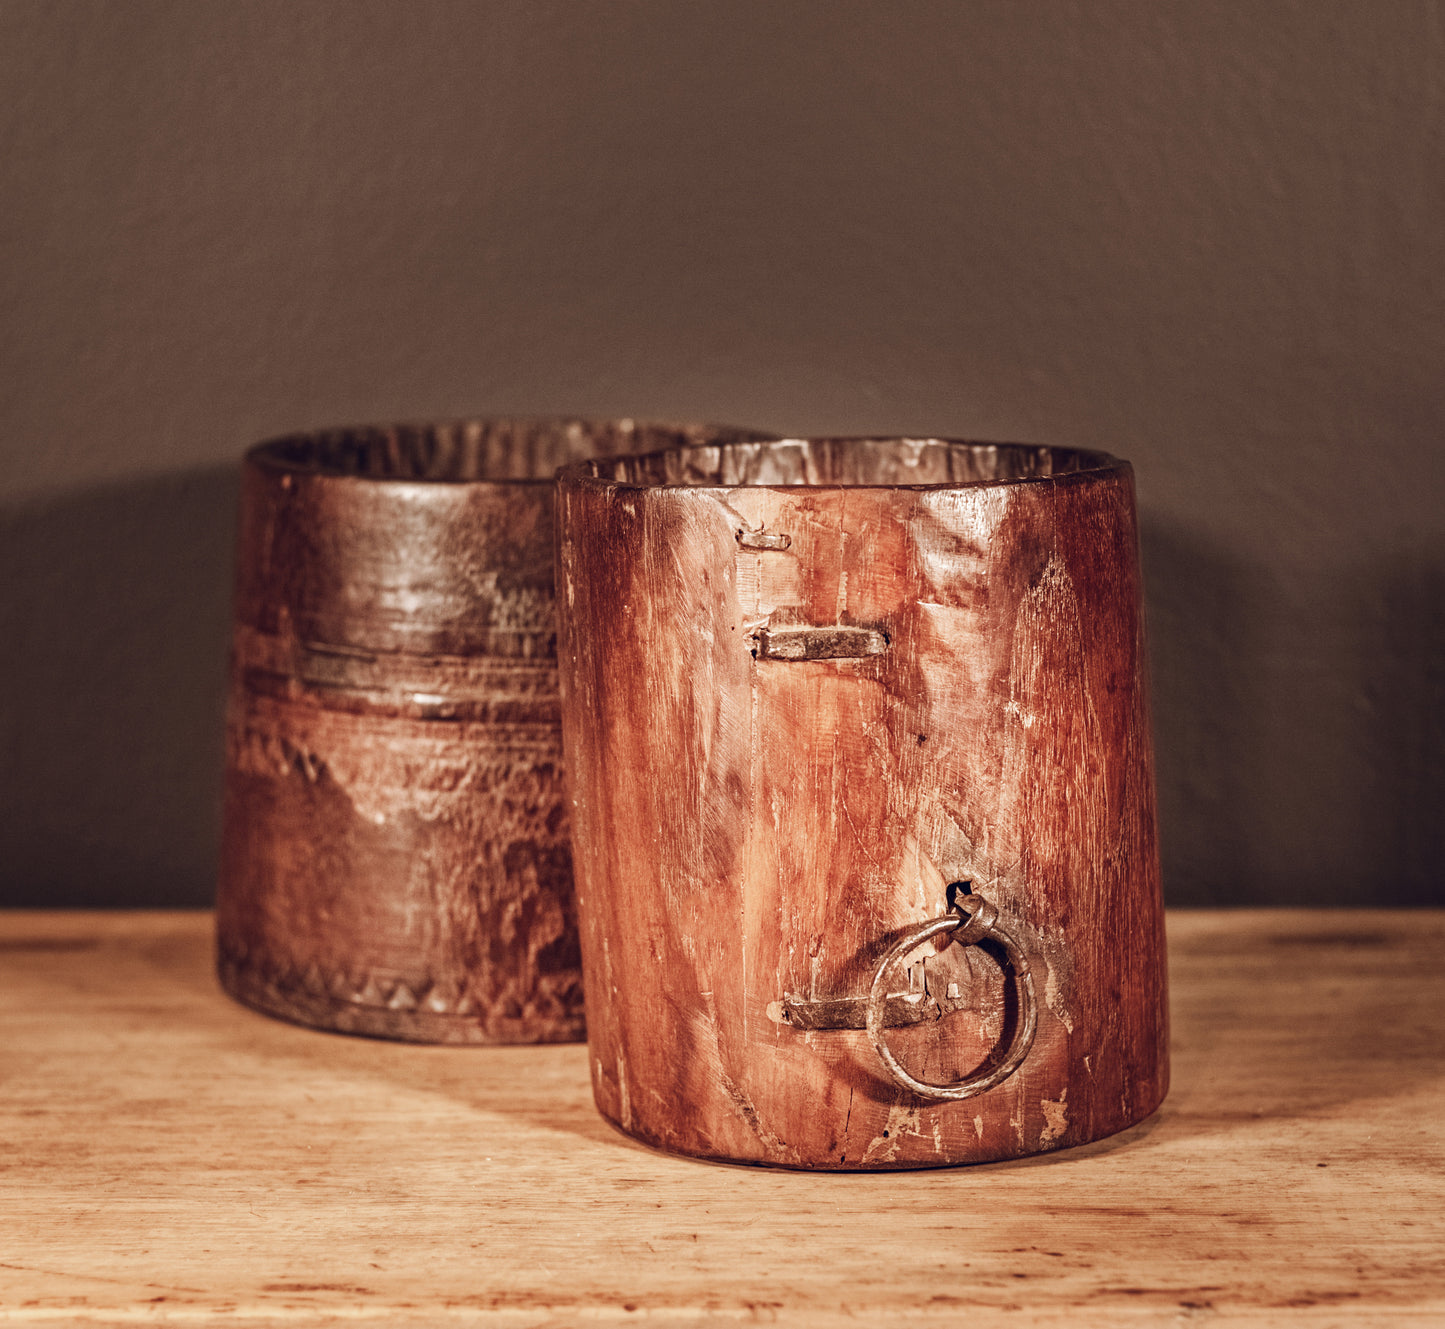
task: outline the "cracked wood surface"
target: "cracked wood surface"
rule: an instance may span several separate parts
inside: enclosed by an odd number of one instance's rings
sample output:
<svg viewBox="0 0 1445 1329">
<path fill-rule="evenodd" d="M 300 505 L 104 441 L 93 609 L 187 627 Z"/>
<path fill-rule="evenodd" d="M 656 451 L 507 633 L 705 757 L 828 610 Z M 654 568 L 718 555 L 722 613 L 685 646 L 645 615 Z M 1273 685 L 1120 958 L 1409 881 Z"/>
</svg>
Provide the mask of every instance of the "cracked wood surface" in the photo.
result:
<svg viewBox="0 0 1445 1329">
<path fill-rule="evenodd" d="M 1105 454 L 946 440 L 759 441 L 579 464 L 558 475 L 559 666 L 589 1040 L 598 1106 L 643 1141 L 698 1156 L 816 1168 L 907 1167 L 986 1161 L 1079 1144 L 1124 1129 L 1156 1108 L 1167 1087 L 1165 973 L 1132 472 Z M 933 1102 L 894 1082 L 866 1033 L 778 1019 L 778 1009 L 861 998 L 891 946 L 947 911 L 954 882 L 966 882 L 996 906 L 1038 982 L 1038 1035 L 1018 1071 L 976 1098 Z M 965 994 L 950 1016 L 890 1030 L 888 1045 L 915 1079 L 937 1085 L 981 1077 L 1012 1043 L 1021 1011 L 995 950 L 949 946 L 946 939 L 896 966 L 898 989 Z"/>
<path fill-rule="evenodd" d="M 437 1325 L 714 1324 L 1226 1325 L 1347 1327 L 1445 1323 L 1445 912 L 1251 911 L 1170 915 L 1174 1086 L 1162 1109 L 1110 1141 L 1016 1162 L 921 1172 L 821 1174 L 715 1165 L 655 1152 L 610 1129 L 592 1108 L 583 1046 L 444 1048 L 338 1037 L 268 1020 L 225 999 L 213 979 L 210 914 L 0 913 L 0 1323 L 27 1324 Z"/>
</svg>

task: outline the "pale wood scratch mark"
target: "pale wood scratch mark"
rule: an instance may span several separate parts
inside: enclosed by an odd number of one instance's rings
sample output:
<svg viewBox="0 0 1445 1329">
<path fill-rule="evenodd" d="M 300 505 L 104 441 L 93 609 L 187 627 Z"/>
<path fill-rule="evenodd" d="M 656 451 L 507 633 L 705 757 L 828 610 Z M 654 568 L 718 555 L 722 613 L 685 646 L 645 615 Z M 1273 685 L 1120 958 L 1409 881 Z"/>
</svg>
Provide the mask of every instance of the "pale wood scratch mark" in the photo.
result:
<svg viewBox="0 0 1445 1329">
<path fill-rule="evenodd" d="M 1068 1115 L 1066 1103 L 1069 1088 L 1065 1085 L 1057 1100 L 1043 1099 L 1040 1104 L 1045 1120 L 1045 1124 L 1040 1133 L 1039 1142 L 1041 1147 L 1054 1143 L 1063 1136 L 1068 1126 Z"/>
</svg>

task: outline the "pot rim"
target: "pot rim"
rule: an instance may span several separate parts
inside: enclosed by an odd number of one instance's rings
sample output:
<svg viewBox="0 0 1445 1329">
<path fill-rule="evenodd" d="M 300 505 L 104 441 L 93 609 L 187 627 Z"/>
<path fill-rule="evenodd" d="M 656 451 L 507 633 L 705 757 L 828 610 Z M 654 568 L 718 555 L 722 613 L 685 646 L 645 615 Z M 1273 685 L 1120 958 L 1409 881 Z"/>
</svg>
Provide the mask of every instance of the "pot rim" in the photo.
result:
<svg viewBox="0 0 1445 1329">
<path fill-rule="evenodd" d="M 1129 461 L 1100 450 L 1061 445 L 975 440 L 932 435 L 861 434 L 828 436 L 739 437 L 699 443 L 685 443 L 637 454 L 613 454 L 581 459 L 558 468 L 556 478 L 558 485 L 591 490 L 620 490 L 632 492 L 660 490 L 735 491 L 739 490 L 822 491 L 946 491 L 1023 485 L 1077 483 L 1133 475 Z M 1048 454 L 1079 460 L 1074 468 L 1040 473 L 911 483 L 775 481 L 729 483 L 717 480 L 660 480 L 632 479 L 614 474 L 625 466 L 658 461 L 674 455 L 763 447 L 826 448 L 901 445 L 923 448 L 931 446 L 1016 454 Z M 615 473 L 610 476 L 599 472 L 605 467 Z"/>
<path fill-rule="evenodd" d="M 733 442 L 770 441 L 778 436 L 768 431 L 696 420 L 665 420 L 634 416 L 591 416 L 576 414 L 501 414 L 331 426 L 292 431 L 260 441 L 244 452 L 244 465 L 268 476 L 296 476 L 320 481 L 400 486 L 543 486 L 552 484 L 559 467 L 587 461 L 587 454 L 621 456 L 629 445 L 626 435 L 641 435 L 636 441 L 644 447 L 657 435 L 675 435 L 678 440 L 656 451 L 665 452 L 675 448 L 717 446 Z M 364 470 L 297 454 L 331 445 L 339 451 L 349 445 L 362 448 L 399 447 L 412 440 L 457 440 L 483 436 L 489 431 L 520 431 L 577 451 L 572 458 L 537 474 L 421 474 Z M 621 436 L 614 447 L 598 452 L 614 436 Z"/>
</svg>

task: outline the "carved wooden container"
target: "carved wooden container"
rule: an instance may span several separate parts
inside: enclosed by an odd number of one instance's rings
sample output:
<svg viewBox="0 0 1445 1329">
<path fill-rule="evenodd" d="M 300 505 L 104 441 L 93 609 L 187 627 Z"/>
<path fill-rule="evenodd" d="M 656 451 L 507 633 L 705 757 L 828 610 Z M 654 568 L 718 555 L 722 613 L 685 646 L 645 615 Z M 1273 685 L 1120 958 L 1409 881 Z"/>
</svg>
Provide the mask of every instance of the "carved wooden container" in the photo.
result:
<svg viewBox="0 0 1445 1329">
<path fill-rule="evenodd" d="M 593 1083 L 599 1109 L 627 1133 L 661 1148 L 712 1158 L 822 1169 L 895 1168 L 996 1160 L 1074 1145 L 1114 1133 L 1153 1112 L 1167 1090 L 1165 961 L 1132 472 L 1104 453 L 928 440 L 797 440 L 682 449 L 568 467 L 558 478 L 560 661 Z"/>
<path fill-rule="evenodd" d="M 553 596 L 552 474 L 557 465 L 595 453 L 656 447 L 718 436 L 705 427 L 569 420 L 491 420 L 408 427 L 341 430 L 285 438 L 251 450 L 245 462 L 227 741 L 223 849 L 217 908 L 219 975 L 230 994 L 266 1013 L 321 1028 L 427 1042 L 500 1044 L 581 1038 L 584 1026 L 559 732 Z"/>
</svg>

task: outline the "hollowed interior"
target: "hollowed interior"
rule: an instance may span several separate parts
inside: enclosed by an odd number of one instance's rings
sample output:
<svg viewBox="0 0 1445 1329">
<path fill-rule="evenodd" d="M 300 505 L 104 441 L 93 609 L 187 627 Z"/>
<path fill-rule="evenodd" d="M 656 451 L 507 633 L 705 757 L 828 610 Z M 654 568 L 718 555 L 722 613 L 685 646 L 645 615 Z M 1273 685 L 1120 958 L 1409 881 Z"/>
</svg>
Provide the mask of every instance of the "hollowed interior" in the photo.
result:
<svg viewBox="0 0 1445 1329">
<path fill-rule="evenodd" d="M 950 440 L 846 438 L 761 440 L 677 446 L 645 455 L 594 458 L 580 466 L 581 474 L 628 485 L 749 486 L 885 486 L 940 485 L 1021 481 L 1117 467 L 1120 463 L 1107 453 L 1032 445 L 979 443 Z"/>
<path fill-rule="evenodd" d="M 452 482 L 549 480 L 558 467 L 593 456 L 700 445 L 727 438 L 762 438 L 758 432 L 698 424 L 564 418 L 496 418 L 406 425 L 340 428 L 292 435 L 259 445 L 249 454 L 256 464 L 272 469 L 340 477 L 360 477 L 379 480 Z"/>
</svg>

